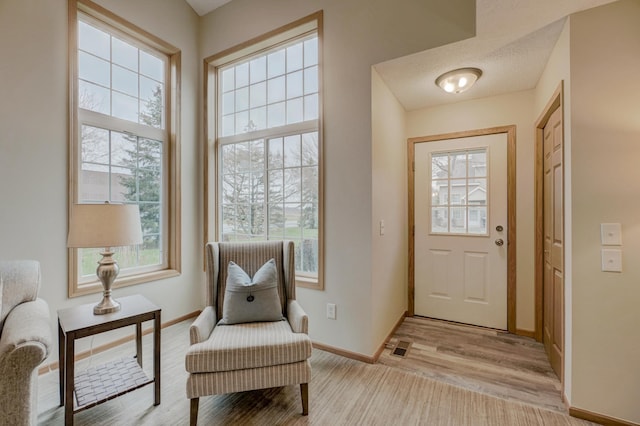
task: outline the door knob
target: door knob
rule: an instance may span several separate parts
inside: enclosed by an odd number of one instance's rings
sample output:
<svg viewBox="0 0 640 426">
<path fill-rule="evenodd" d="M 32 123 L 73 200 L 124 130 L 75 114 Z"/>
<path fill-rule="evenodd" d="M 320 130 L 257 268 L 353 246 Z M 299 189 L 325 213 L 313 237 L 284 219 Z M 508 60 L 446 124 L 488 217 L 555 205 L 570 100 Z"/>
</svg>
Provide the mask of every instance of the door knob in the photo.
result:
<svg viewBox="0 0 640 426">
<path fill-rule="evenodd" d="M 495 239 L 495 244 L 498 246 L 502 246 L 504 243 L 503 239 L 497 239 L 496 241 Z"/>
</svg>

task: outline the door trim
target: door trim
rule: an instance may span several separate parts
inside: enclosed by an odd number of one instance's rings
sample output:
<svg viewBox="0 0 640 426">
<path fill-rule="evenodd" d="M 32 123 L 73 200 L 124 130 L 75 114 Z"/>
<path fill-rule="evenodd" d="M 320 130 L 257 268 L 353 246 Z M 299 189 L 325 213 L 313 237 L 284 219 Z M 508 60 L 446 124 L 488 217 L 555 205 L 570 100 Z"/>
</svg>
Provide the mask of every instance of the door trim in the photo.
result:
<svg viewBox="0 0 640 426">
<path fill-rule="evenodd" d="M 554 92 L 537 121 L 535 125 L 535 219 L 535 340 L 543 342 L 543 316 L 544 302 L 543 298 L 544 274 L 544 194 L 543 190 L 544 186 L 544 155 L 543 148 L 544 128 L 553 112 L 559 107 L 562 117 L 562 131 L 564 137 L 564 113 L 563 106 L 564 94 L 563 79 Z M 564 146 L 563 142 L 563 198 L 564 196 Z M 562 335 L 564 341 L 564 314 L 562 320 Z M 564 201 L 562 216 L 564 221 Z M 559 378 L 563 383 L 563 377 Z"/>
<path fill-rule="evenodd" d="M 505 126 L 457 132 L 452 133 L 411 138 L 407 139 L 408 167 L 408 239 L 409 243 L 408 252 L 409 257 L 408 274 L 408 316 L 414 316 L 415 300 L 415 271 L 414 250 L 415 244 L 414 237 L 415 219 L 414 215 L 415 199 L 414 179 L 415 169 L 415 145 L 421 143 L 505 133 L 507 137 L 507 272 L 507 330 L 512 333 L 516 333 L 516 125 Z"/>
</svg>

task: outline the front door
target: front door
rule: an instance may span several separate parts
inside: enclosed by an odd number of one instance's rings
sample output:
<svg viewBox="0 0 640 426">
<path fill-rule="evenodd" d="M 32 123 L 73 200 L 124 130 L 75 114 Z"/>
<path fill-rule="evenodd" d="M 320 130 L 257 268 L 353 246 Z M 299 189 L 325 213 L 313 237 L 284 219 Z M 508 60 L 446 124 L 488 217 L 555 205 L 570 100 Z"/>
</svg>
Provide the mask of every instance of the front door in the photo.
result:
<svg viewBox="0 0 640 426">
<path fill-rule="evenodd" d="M 507 249 L 508 245 L 507 198 L 507 156 L 508 136 L 506 132 L 416 143 L 414 150 L 415 167 L 413 187 L 414 201 L 414 311 L 417 315 L 506 330 L 507 326 Z"/>
</svg>

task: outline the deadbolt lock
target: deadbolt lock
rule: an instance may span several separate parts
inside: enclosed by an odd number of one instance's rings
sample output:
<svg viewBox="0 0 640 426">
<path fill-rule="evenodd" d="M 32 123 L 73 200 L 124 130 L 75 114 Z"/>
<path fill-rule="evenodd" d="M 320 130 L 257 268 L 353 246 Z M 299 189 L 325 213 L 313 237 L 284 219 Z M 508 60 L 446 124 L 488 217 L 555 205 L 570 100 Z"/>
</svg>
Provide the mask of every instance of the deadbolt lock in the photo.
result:
<svg viewBox="0 0 640 426">
<path fill-rule="evenodd" d="M 502 225 L 498 225 L 497 227 L 496 225 L 496 231 L 500 232 L 504 230 L 502 229 L 504 229 Z"/>
</svg>

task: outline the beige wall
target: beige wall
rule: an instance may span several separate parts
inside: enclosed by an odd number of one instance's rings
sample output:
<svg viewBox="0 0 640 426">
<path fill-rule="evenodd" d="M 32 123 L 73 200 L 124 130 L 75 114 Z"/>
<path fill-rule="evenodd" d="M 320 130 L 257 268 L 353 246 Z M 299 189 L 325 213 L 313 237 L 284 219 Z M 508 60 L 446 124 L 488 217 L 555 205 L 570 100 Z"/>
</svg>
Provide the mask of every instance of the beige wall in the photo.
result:
<svg viewBox="0 0 640 426">
<path fill-rule="evenodd" d="M 407 309 L 408 241 L 407 189 L 407 170 L 405 124 L 405 111 L 374 69 L 372 69 L 372 228 L 372 310 L 373 342 L 383 342 Z M 380 232 L 380 221 L 384 221 L 384 236 Z"/>
<path fill-rule="evenodd" d="M 53 337 L 57 336 L 56 311 L 60 308 L 99 301 L 99 294 L 71 299 L 67 298 L 67 89 L 67 0 L 1 0 L 0 5 L 0 50 L 3 56 L 0 65 L 0 201 L 0 259 L 30 258 L 40 261 L 42 270 L 41 296 L 50 304 Z M 116 290 L 115 297 L 136 293 L 143 294 L 162 308 L 163 323 L 201 308 L 202 257 L 200 250 L 201 183 L 197 140 L 199 87 L 198 83 L 199 59 L 197 55 L 197 15 L 181 0 L 161 2 L 161 7 L 155 0 L 139 0 L 132 2 L 101 0 L 100 4 L 182 50 L 182 150 L 182 275 L 178 277 Z M 54 346 L 50 359 L 57 359 L 57 350 Z M 109 336 L 94 341 L 95 345 Z M 80 350 L 86 347 L 79 343 Z"/>
<path fill-rule="evenodd" d="M 570 153 L 572 165 L 573 243 L 572 259 L 573 267 L 572 406 L 634 422 L 640 423 L 640 287 L 640 171 L 640 81 L 637 76 L 640 65 L 640 0 L 624 0 L 571 16 L 571 82 L 572 148 Z M 622 223 L 623 273 L 601 272 L 600 224 L 608 222 Z"/>
<path fill-rule="evenodd" d="M 531 90 L 475 100 L 461 102 L 425 109 L 407 112 L 407 138 L 510 125 L 516 125 L 516 201 L 517 231 L 516 259 L 517 277 L 516 302 L 516 329 L 533 331 L 535 327 L 534 320 L 534 187 L 533 173 L 535 157 L 534 152 L 533 112 L 534 92 Z"/>
<path fill-rule="evenodd" d="M 298 290 L 298 298 L 310 317 L 310 335 L 314 341 L 369 356 L 384 342 L 378 341 L 379 329 L 388 332 L 397 319 L 385 318 L 384 324 L 373 326 L 369 320 L 373 314 L 373 286 L 372 220 L 373 198 L 372 163 L 372 119 L 371 66 L 380 62 L 472 36 L 475 24 L 475 0 L 440 1 L 332 0 L 235 0 L 204 17 L 200 28 L 201 52 L 202 59 L 320 10 L 324 10 L 324 71 L 323 92 L 324 96 L 325 244 L 325 291 L 302 289 Z M 337 320 L 327 320 L 325 310 L 327 302 L 337 303 Z"/>
</svg>

